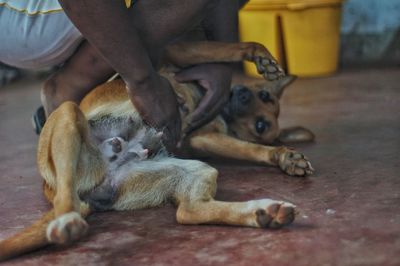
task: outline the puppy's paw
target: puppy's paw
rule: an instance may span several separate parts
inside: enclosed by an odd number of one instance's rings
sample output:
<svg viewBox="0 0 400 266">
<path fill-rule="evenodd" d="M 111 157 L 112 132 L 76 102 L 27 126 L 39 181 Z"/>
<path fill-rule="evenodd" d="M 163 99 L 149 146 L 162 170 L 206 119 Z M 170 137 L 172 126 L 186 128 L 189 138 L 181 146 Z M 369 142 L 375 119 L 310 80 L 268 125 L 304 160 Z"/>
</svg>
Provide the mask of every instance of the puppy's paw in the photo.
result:
<svg viewBox="0 0 400 266">
<path fill-rule="evenodd" d="M 294 176 L 307 176 L 313 174 L 314 170 L 309 161 L 303 154 L 291 149 L 282 146 L 278 152 L 278 165 L 283 171 L 289 175 Z"/>
<path fill-rule="evenodd" d="M 296 212 L 295 211 L 295 205 L 286 202 L 282 202 L 269 200 L 259 200 L 259 202 L 265 206 L 258 208 L 255 212 L 256 222 L 258 227 L 265 228 L 277 229 L 290 224 L 294 221 Z M 268 201 L 268 204 L 263 204 L 264 201 Z"/>
<path fill-rule="evenodd" d="M 255 63 L 259 74 L 263 75 L 264 78 L 270 81 L 273 81 L 278 80 L 284 77 L 285 75 L 284 71 L 280 65 L 276 62 L 276 60 L 263 57 L 260 56 L 255 58 Z"/>
<path fill-rule="evenodd" d="M 46 234 L 47 238 L 50 243 L 65 244 L 70 243 L 80 238 L 87 233 L 88 225 L 78 212 L 70 212 L 58 217 L 49 224 L 47 228 Z"/>
</svg>

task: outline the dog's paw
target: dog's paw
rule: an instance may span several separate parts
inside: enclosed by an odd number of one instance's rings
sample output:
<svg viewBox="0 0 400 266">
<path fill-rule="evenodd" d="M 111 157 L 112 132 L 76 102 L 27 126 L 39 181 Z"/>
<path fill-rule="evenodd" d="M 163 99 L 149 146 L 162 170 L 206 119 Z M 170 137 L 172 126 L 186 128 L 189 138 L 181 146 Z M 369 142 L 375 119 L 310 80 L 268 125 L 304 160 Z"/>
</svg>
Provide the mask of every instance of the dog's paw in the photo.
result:
<svg viewBox="0 0 400 266">
<path fill-rule="evenodd" d="M 262 228 L 266 228 L 277 229 L 290 224 L 294 221 L 296 212 L 295 211 L 295 205 L 286 202 L 282 202 L 269 200 L 260 200 L 256 202 L 258 202 L 264 205 L 264 206 L 260 208 L 256 209 L 255 214 L 257 226 Z M 268 203 L 264 204 L 264 201 L 268 201 Z"/>
<path fill-rule="evenodd" d="M 303 154 L 296 151 L 288 148 L 282 147 L 280 151 L 278 153 L 279 158 L 278 159 L 278 164 L 281 169 L 286 173 L 289 175 L 294 176 L 306 176 L 311 175 L 314 171 L 314 170 L 309 161 Z"/>
<path fill-rule="evenodd" d="M 259 74 L 263 75 L 264 78 L 270 81 L 273 81 L 278 80 L 284 77 L 285 73 L 281 66 L 273 59 L 272 59 L 267 58 L 259 56 L 261 57 L 256 57 L 255 60 L 254 60 Z"/>
<path fill-rule="evenodd" d="M 63 244 L 70 243 L 80 238 L 87 233 L 88 225 L 78 212 L 70 212 L 58 217 L 49 224 L 47 228 L 46 235 L 49 242 L 52 243 Z"/>
</svg>

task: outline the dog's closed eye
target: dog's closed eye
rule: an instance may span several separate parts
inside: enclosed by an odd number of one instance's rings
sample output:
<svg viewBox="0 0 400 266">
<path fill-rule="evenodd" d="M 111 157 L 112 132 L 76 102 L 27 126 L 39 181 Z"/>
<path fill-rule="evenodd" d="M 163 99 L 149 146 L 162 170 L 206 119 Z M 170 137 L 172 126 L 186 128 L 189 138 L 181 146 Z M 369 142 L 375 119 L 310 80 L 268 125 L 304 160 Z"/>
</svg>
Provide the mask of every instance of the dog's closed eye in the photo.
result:
<svg viewBox="0 0 400 266">
<path fill-rule="evenodd" d="M 268 131 L 271 125 L 270 122 L 266 121 L 263 117 L 258 117 L 255 124 L 255 128 L 257 133 L 261 135 L 262 134 L 266 131 Z"/>
</svg>

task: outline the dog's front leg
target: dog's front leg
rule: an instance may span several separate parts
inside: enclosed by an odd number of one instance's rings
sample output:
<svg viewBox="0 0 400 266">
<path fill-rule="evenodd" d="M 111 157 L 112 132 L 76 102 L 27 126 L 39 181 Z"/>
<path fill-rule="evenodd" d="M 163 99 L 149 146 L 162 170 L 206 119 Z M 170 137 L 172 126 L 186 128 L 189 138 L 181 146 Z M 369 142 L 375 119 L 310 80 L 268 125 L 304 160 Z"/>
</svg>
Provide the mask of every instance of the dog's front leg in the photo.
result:
<svg viewBox="0 0 400 266">
<path fill-rule="evenodd" d="M 191 65 L 209 63 L 227 63 L 247 61 L 252 62 L 256 65 L 258 73 L 264 76 L 264 78 L 271 81 L 280 79 L 285 75 L 284 71 L 274 58 L 266 47 L 261 44 L 254 42 L 228 43 L 219 42 L 211 42 L 201 41 L 197 42 L 177 43 L 166 47 L 165 60 L 179 67 L 186 67 Z"/>
<path fill-rule="evenodd" d="M 302 154 L 292 149 L 285 147 L 275 147 L 262 145 L 236 139 L 232 137 L 219 133 L 206 133 L 204 134 L 196 135 L 190 139 L 190 144 L 192 148 L 206 154 L 215 155 L 222 157 L 265 164 L 279 167 L 286 173 L 293 176 L 306 176 L 312 174 L 313 170 L 314 170 L 306 157 Z"/>
</svg>

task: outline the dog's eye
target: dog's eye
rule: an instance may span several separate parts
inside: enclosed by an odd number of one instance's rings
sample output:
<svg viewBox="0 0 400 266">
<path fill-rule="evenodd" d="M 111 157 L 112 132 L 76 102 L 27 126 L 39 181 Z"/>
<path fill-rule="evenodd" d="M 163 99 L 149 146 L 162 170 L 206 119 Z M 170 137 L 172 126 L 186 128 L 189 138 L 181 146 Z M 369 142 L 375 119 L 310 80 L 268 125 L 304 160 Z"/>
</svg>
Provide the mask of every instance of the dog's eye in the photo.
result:
<svg viewBox="0 0 400 266">
<path fill-rule="evenodd" d="M 270 128 L 270 123 L 263 118 L 261 117 L 259 117 L 256 121 L 255 126 L 256 132 L 261 135 L 262 134 L 267 130 Z"/>
<path fill-rule="evenodd" d="M 259 91 L 258 95 L 260 99 L 264 102 L 272 101 L 271 100 L 271 98 L 269 92 L 265 90 L 260 90 L 262 91 Z"/>
</svg>

